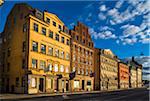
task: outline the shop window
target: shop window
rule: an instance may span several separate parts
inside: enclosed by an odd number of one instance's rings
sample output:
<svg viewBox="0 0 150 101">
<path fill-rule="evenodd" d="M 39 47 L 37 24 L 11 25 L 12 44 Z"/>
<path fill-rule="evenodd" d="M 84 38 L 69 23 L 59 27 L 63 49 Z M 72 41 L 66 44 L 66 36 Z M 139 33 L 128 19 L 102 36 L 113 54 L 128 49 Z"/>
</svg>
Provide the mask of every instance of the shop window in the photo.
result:
<svg viewBox="0 0 150 101">
<path fill-rule="evenodd" d="M 16 87 L 20 86 L 19 85 L 19 77 L 16 77 Z"/>
<path fill-rule="evenodd" d="M 31 81 L 31 87 L 36 88 L 36 78 L 32 78 Z"/>
<path fill-rule="evenodd" d="M 74 83 L 74 88 L 79 88 L 80 87 L 79 82 L 79 80 L 75 80 Z"/>
</svg>

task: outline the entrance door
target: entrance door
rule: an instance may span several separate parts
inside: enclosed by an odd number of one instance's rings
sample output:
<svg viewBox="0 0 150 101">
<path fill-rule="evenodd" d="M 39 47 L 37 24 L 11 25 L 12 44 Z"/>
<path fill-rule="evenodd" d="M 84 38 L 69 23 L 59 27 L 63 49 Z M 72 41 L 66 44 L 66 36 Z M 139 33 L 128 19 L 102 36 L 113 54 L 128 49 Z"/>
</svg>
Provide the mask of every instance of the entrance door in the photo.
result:
<svg viewBox="0 0 150 101">
<path fill-rule="evenodd" d="M 44 84 L 44 79 L 42 78 L 40 78 L 39 86 L 39 90 L 43 92 L 44 90 L 44 86 L 43 88 Z"/>
<path fill-rule="evenodd" d="M 70 90 L 69 89 L 69 83 L 67 79 L 66 84 L 66 91 Z"/>
<path fill-rule="evenodd" d="M 84 80 L 82 80 L 82 90 L 84 90 Z"/>
</svg>

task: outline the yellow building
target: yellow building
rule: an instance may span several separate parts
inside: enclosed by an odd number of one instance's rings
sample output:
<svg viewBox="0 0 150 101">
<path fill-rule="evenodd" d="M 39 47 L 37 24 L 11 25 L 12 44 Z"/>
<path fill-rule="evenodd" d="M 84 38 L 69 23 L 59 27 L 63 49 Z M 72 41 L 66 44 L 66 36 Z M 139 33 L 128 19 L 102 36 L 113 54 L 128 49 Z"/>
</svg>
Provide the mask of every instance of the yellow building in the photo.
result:
<svg viewBox="0 0 150 101">
<path fill-rule="evenodd" d="M 49 13 L 46 11 L 42 12 L 29 6 L 25 4 L 16 4 L 13 8 L 8 17 L 2 37 L 4 41 L 3 48 L 3 53 L 5 54 L 4 59 L 4 64 L 3 68 L 5 69 L 3 75 L 4 82 L 5 88 L 4 86 L 4 91 L 19 93 L 28 93 L 28 94 L 48 92 L 57 92 L 55 91 L 64 92 L 69 91 L 70 87 L 69 81 L 70 63 L 70 38 L 69 32 L 67 28 L 64 24 L 55 14 Z"/>
<path fill-rule="evenodd" d="M 71 57 L 72 55 L 71 62 L 71 71 L 76 73 L 75 77 L 72 81 L 71 86 L 71 90 L 74 91 L 89 91 L 93 90 L 94 84 L 94 77 L 92 76 L 94 72 L 94 45 L 90 35 L 88 31 L 88 27 L 83 24 L 79 22 L 78 22 L 76 26 L 74 26 L 74 29 L 70 31 L 72 37 L 71 46 Z"/>
<path fill-rule="evenodd" d="M 116 56 L 112 52 L 110 49 L 97 49 L 96 47 L 94 55 L 95 60 L 94 64 L 95 70 L 95 81 L 94 79 L 95 83 L 94 82 L 95 86 L 94 84 L 95 87 L 95 90 L 116 90 L 118 87 L 118 60 Z"/>
</svg>

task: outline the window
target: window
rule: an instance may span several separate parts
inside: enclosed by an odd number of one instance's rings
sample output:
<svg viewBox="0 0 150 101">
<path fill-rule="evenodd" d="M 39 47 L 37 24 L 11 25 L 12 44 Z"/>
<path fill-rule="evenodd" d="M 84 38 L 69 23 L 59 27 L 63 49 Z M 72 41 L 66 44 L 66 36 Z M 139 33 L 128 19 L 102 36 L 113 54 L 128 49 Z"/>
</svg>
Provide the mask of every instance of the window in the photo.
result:
<svg viewBox="0 0 150 101">
<path fill-rule="evenodd" d="M 46 65 L 45 61 L 41 60 L 40 63 L 40 69 L 44 69 L 46 66 Z"/>
<path fill-rule="evenodd" d="M 38 43 L 33 41 L 32 44 L 32 50 L 37 52 L 38 50 Z"/>
<path fill-rule="evenodd" d="M 88 75 L 88 69 L 86 69 L 86 75 Z"/>
<path fill-rule="evenodd" d="M 24 53 L 26 49 L 26 42 L 24 40 L 22 50 Z"/>
<path fill-rule="evenodd" d="M 49 23 L 50 23 L 50 19 L 48 18 L 46 18 L 46 22 Z"/>
<path fill-rule="evenodd" d="M 41 53 L 46 54 L 46 45 L 43 45 L 42 43 L 41 48 Z"/>
<path fill-rule="evenodd" d="M 78 37 L 77 35 L 76 38 L 77 42 L 79 38 Z"/>
<path fill-rule="evenodd" d="M 27 25 L 26 22 L 23 26 L 23 32 L 27 32 Z"/>
<path fill-rule="evenodd" d="M 53 21 L 53 26 L 57 27 L 56 26 L 56 22 Z"/>
<path fill-rule="evenodd" d="M 80 74 L 80 68 L 78 68 L 78 74 Z"/>
<path fill-rule="evenodd" d="M 38 32 L 38 24 L 34 23 L 34 31 Z"/>
<path fill-rule="evenodd" d="M 80 64 L 80 57 L 78 57 L 78 61 Z"/>
<path fill-rule="evenodd" d="M 36 88 L 36 78 L 32 78 L 31 81 L 31 87 Z"/>
<path fill-rule="evenodd" d="M 47 88 L 52 89 L 53 87 L 53 79 L 48 79 L 47 78 L 48 82 Z"/>
<path fill-rule="evenodd" d="M 49 71 L 52 71 L 52 63 L 49 63 L 48 66 Z"/>
<path fill-rule="evenodd" d="M 83 76 L 84 74 L 84 69 L 82 67 L 82 72 L 81 72 Z"/>
<path fill-rule="evenodd" d="M 75 72 L 76 71 L 76 67 L 74 66 L 72 70 L 72 72 Z"/>
<path fill-rule="evenodd" d="M 53 55 L 53 48 L 49 47 L 48 49 L 48 53 L 49 55 Z"/>
<path fill-rule="evenodd" d="M 32 59 L 32 68 L 37 68 L 37 60 L 36 59 Z"/>
<path fill-rule="evenodd" d="M 65 44 L 70 45 L 70 41 L 71 40 L 67 39 L 67 43 Z"/>
<path fill-rule="evenodd" d="M 87 85 L 91 86 L 89 85 L 91 85 L 91 81 L 89 79 L 87 82 Z"/>
<path fill-rule="evenodd" d="M 64 43 L 64 37 L 61 37 L 61 42 Z"/>
<path fill-rule="evenodd" d="M 69 53 L 66 53 L 66 59 L 69 60 Z"/>
<path fill-rule="evenodd" d="M 19 85 L 19 77 L 16 77 L 16 87 L 20 86 Z"/>
<path fill-rule="evenodd" d="M 59 34 L 56 34 L 55 39 L 55 40 L 59 41 Z"/>
<path fill-rule="evenodd" d="M 62 65 L 60 65 L 60 72 L 64 72 L 64 66 Z"/>
<path fill-rule="evenodd" d="M 49 37 L 52 38 L 53 38 L 53 32 L 51 31 L 49 31 Z"/>
<path fill-rule="evenodd" d="M 58 27 L 61 31 L 62 29 L 61 25 L 60 24 Z"/>
<path fill-rule="evenodd" d="M 10 69 L 10 63 L 8 63 L 7 66 L 7 73 Z"/>
<path fill-rule="evenodd" d="M 57 72 L 58 72 L 58 64 L 55 64 L 54 67 L 54 71 Z"/>
<path fill-rule="evenodd" d="M 73 61 L 77 60 L 76 59 L 76 55 L 73 55 Z"/>
<path fill-rule="evenodd" d="M 22 68 L 25 68 L 25 59 L 23 59 L 22 62 Z"/>
<path fill-rule="evenodd" d="M 57 49 L 55 49 L 55 56 L 58 57 L 59 57 L 59 50 Z"/>
<path fill-rule="evenodd" d="M 64 59 L 64 52 L 62 50 L 61 54 L 61 58 Z"/>
<path fill-rule="evenodd" d="M 79 82 L 80 81 L 76 80 L 74 82 L 74 88 L 79 88 L 80 86 L 79 87 Z"/>
<path fill-rule="evenodd" d="M 69 73 L 69 69 L 70 68 L 66 67 L 66 73 Z"/>
<path fill-rule="evenodd" d="M 8 56 L 9 57 L 11 53 L 11 48 L 8 48 L 7 54 Z"/>
<path fill-rule="evenodd" d="M 85 32 L 83 32 L 83 35 L 85 35 Z"/>
<path fill-rule="evenodd" d="M 46 35 L 46 28 L 42 27 L 42 34 L 45 35 Z"/>
</svg>

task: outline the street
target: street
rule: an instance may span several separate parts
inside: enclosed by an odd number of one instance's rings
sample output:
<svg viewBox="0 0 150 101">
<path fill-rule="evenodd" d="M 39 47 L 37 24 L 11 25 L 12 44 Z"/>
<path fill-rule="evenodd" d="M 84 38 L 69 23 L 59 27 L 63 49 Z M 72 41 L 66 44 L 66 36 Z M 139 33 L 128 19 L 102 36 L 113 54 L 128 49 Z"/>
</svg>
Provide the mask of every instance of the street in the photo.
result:
<svg viewBox="0 0 150 101">
<path fill-rule="evenodd" d="M 69 95 L 65 96 L 67 95 L 62 96 L 58 95 L 60 96 L 47 97 L 43 97 L 26 99 L 17 100 L 16 99 L 14 100 L 10 100 L 13 101 L 149 101 L 149 90 L 148 90 L 145 88 L 138 88 L 136 89 L 125 90 L 119 91 L 115 91 L 105 92 L 90 94 L 83 94 Z M 5 99 L 4 101 L 6 101 Z"/>
</svg>

